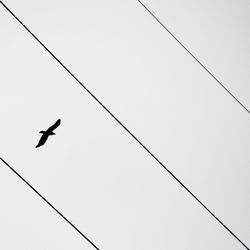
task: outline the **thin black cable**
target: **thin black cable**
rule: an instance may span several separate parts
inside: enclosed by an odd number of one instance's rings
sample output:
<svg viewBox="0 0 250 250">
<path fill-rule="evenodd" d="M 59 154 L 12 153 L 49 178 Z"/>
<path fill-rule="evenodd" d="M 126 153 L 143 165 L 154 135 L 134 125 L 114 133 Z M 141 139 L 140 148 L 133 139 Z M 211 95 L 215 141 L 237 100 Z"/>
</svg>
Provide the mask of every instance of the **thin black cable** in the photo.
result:
<svg viewBox="0 0 250 250">
<path fill-rule="evenodd" d="M 105 106 L 104 105 L 87 87 L 83 85 L 79 79 L 57 58 L 36 36 L 28 29 L 12 11 L 1 1 L 0 2 L 6 9 L 33 37 L 63 68 L 85 89 L 102 107 L 106 112 L 108 112 L 111 117 L 119 123 L 121 127 L 127 131 L 148 153 L 170 174 L 194 199 L 208 212 L 236 239 L 247 249 L 250 250 L 229 228 L 211 211 L 186 187 L 165 165 L 140 141 L 117 117 Z"/>
<path fill-rule="evenodd" d="M 96 245 L 81 232 L 75 225 L 71 222 L 60 212 L 43 196 L 27 181 L 15 170 L 1 157 L 0 156 L 0 160 L 12 171 L 27 185 L 39 196 L 57 213 L 58 214 L 69 224 L 86 240 L 92 245 L 95 249 L 100 250 Z"/>
<path fill-rule="evenodd" d="M 181 47 L 185 49 L 192 58 L 208 73 L 231 97 L 239 104 L 250 114 L 250 110 L 231 93 L 229 89 L 224 86 L 214 75 L 214 74 L 210 72 L 204 64 L 200 62 L 194 54 L 188 49 L 187 48 L 163 23 L 143 4 L 140 0 L 137 0 L 146 11 L 162 26 L 174 39 L 178 42 Z"/>
</svg>

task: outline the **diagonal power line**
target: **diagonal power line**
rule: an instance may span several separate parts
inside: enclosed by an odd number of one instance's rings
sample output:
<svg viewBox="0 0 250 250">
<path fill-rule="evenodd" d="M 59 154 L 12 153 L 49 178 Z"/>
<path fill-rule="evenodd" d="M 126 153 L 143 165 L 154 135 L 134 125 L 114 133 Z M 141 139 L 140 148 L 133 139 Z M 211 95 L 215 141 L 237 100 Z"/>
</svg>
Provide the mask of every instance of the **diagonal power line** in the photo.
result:
<svg viewBox="0 0 250 250">
<path fill-rule="evenodd" d="M 156 17 L 142 1 L 138 0 L 137 0 L 144 9 L 160 24 L 174 39 L 174 40 L 178 42 L 181 47 L 200 65 L 220 86 L 239 104 L 244 110 L 250 114 L 250 110 L 234 95 L 232 93 L 219 79 L 209 70 L 208 69 L 190 50 L 174 35 L 160 20 Z"/>
<path fill-rule="evenodd" d="M 246 244 L 245 244 L 215 215 L 206 205 L 181 182 L 163 163 L 144 145 L 125 125 L 105 106 L 86 86 L 66 67 L 37 37 L 31 31 L 2 1 L 0 1 L 1 4 L 21 25 L 42 47 L 66 70 L 81 86 L 108 114 L 137 142 L 140 146 L 164 168 L 184 189 L 203 207 L 210 215 L 226 229 L 231 236 L 232 236 L 239 242 L 247 249 L 250 250 L 247 246 Z"/>
<path fill-rule="evenodd" d="M 1 157 L 0 156 L 0 160 L 16 175 L 28 186 L 43 200 L 58 214 L 72 227 L 86 240 L 97 250 L 100 250 L 96 245 L 81 232 L 75 225 L 71 222 L 60 212 L 42 195 L 27 181 L 12 167 Z"/>
</svg>

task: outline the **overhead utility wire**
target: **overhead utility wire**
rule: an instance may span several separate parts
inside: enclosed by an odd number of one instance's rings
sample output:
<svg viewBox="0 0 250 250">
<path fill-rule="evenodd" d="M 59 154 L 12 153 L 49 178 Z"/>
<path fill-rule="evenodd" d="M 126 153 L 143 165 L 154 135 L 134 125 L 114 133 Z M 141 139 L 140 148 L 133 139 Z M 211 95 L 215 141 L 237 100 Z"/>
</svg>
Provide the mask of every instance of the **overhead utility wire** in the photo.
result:
<svg viewBox="0 0 250 250">
<path fill-rule="evenodd" d="M 96 245 L 81 232 L 75 225 L 71 222 L 60 212 L 42 195 L 27 181 L 12 167 L 1 157 L 0 156 L 0 160 L 13 172 L 27 185 L 39 196 L 58 214 L 69 224 L 86 240 L 97 250 L 100 250 Z"/>
<path fill-rule="evenodd" d="M 222 82 L 216 78 L 214 74 L 209 71 L 205 65 L 187 48 L 171 31 L 154 15 L 140 0 L 137 0 L 141 5 L 156 21 L 171 35 L 188 54 L 205 70 L 223 89 L 233 98 L 236 102 L 250 114 L 250 110 L 235 96 L 234 96 L 228 88 L 227 89 L 223 83 L 222 85 Z"/>
<path fill-rule="evenodd" d="M 61 66 L 79 83 L 102 107 L 114 120 L 119 123 L 121 127 L 129 133 L 151 156 L 169 173 L 186 191 L 211 215 L 236 239 L 247 249 L 250 250 L 229 228 L 207 207 L 182 183 L 161 161 L 136 137 L 113 113 L 90 91 L 62 62 L 37 38 L 24 24 L 5 4 L 1 1 L 0 2 L 11 15 L 29 32 L 33 37 Z"/>
</svg>

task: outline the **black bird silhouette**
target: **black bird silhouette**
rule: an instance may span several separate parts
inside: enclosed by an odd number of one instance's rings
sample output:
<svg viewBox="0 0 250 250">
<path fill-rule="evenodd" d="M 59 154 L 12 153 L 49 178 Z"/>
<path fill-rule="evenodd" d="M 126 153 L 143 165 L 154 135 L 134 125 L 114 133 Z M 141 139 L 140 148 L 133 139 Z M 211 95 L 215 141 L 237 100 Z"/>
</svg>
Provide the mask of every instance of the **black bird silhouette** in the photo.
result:
<svg viewBox="0 0 250 250">
<path fill-rule="evenodd" d="M 48 138 L 48 136 L 53 135 L 54 135 L 56 134 L 52 131 L 55 129 L 61 124 L 61 120 L 59 119 L 54 123 L 56 124 L 54 124 L 45 131 L 41 131 L 39 132 L 43 134 L 40 139 L 38 144 L 37 144 L 36 148 L 41 146 L 44 145 Z"/>
</svg>

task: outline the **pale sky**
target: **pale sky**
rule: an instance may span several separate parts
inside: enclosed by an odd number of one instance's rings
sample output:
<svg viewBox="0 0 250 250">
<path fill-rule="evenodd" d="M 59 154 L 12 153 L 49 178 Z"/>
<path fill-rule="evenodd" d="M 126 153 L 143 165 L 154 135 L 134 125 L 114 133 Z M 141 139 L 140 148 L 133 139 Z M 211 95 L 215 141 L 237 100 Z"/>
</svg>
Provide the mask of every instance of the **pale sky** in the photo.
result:
<svg viewBox="0 0 250 250">
<path fill-rule="evenodd" d="M 234 238 L 169 175 L 26 31 L 4 8 L 0 5 L 0 113 L 1 117 L 0 142 L 0 155 L 102 250 L 240 250 L 246 249 Z M 250 204 L 249 200 L 250 154 L 250 116 L 142 7 L 136 0 L 79 1 L 37 0 L 5 0 L 4 2 L 77 77 L 88 88 L 212 211 L 246 244 L 250 247 Z M 231 1 L 165 0 L 143 1 L 159 18 L 246 106 L 250 109 L 250 49 L 249 45 L 250 39 L 250 2 L 246 0 Z M 1 162 L 0 173 L 0 236 L 0 249 L 7 250 L 87 250 L 95 249 Z M 40 137 L 39 130 L 45 130 L 59 118 L 63 121 L 61 125 L 43 147 L 35 148 Z"/>
</svg>

